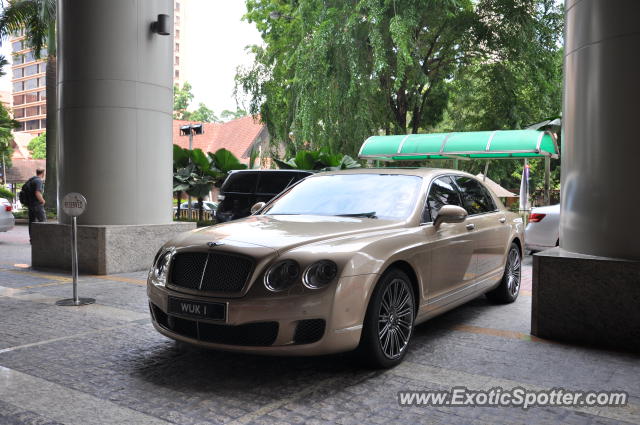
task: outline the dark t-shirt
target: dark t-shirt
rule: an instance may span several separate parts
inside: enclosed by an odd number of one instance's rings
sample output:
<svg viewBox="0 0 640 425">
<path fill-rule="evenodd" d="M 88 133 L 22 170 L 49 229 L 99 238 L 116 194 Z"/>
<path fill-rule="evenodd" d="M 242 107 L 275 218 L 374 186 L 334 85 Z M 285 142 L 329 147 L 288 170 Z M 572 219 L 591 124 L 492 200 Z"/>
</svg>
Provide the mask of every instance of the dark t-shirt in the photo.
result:
<svg viewBox="0 0 640 425">
<path fill-rule="evenodd" d="M 36 176 L 37 177 L 32 178 L 30 185 L 31 185 L 30 190 L 31 198 L 30 202 L 31 206 L 36 206 L 40 205 L 40 203 L 36 197 L 35 192 L 38 191 L 42 194 L 43 194 L 43 183 L 41 178 Z"/>
</svg>

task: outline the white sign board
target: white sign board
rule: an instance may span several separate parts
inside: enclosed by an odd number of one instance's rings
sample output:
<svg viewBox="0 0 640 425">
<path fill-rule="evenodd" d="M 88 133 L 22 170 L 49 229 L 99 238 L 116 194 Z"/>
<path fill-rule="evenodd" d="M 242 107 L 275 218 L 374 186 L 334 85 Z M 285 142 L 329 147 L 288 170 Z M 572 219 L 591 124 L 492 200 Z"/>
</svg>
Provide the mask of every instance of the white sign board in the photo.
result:
<svg viewBox="0 0 640 425">
<path fill-rule="evenodd" d="M 85 210 L 87 202 L 84 196 L 78 193 L 72 192 L 64 196 L 62 203 L 63 211 L 68 215 L 72 217 L 76 217 L 81 215 Z"/>
</svg>

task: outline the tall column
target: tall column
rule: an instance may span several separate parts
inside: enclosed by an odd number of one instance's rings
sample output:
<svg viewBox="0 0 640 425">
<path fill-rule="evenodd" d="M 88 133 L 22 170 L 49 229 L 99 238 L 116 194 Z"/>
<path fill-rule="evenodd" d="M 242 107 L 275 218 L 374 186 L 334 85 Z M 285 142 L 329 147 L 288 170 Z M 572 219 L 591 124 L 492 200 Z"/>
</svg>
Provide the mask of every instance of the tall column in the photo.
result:
<svg viewBox="0 0 640 425">
<path fill-rule="evenodd" d="M 78 220 L 79 224 L 103 225 L 124 224 L 165 224 L 171 222 L 172 176 L 172 105 L 173 99 L 172 44 L 173 36 L 164 36 L 152 32 L 150 27 L 160 13 L 173 16 L 173 0 L 59 0 L 59 71 L 58 84 L 60 97 L 58 107 L 60 122 L 60 175 L 59 198 L 70 192 L 81 192 L 87 199 L 87 210 Z M 69 223 L 68 219 L 61 210 L 61 222 Z"/>
<path fill-rule="evenodd" d="M 640 104 L 640 28 L 637 20 L 640 15 L 640 0 L 618 0 L 614 2 L 597 0 L 566 0 L 565 78 L 562 149 L 562 164 L 560 246 L 571 252 L 608 257 L 640 260 L 640 228 L 636 219 L 640 210 L 639 179 L 640 144 L 638 127 Z"/>
<path fill-rule="evenodd" d="M 532 333 L 539 337 L 640 352 L 640 316 L 638 312 L 640 293 L 640 229 L 636 221 L 640 207 L 638 168 L 640 145 L 638 138 L 638 111 L 640 107 L 640 29 L 636 23 L 640 12 L 640 0 L 567 0 L 564 75 L 564 92 L 560 240 L 560 247 L 536 254 L 533 263 Z"/>
<path fill-rule="evenodd" d="M 87 209 L 78 219 L 79 268 L 81 273 L 107 274 L 148 269 L 159 247 L 181 232 L 195 228 L 195 223 L 172 223 L 172 216 L 172 61 L 173 37 L 153 32 L 150 25 L 157 20 L 159 14 L 167 15 L 172 23 L 173 0 L 58 0 L 58 66 L 59 170 L 58 205 L 66 193 L 79 192 L 87 198 Z M 71 265 L 69 217 L 59 208 L 60 223 L 37 223 L 32 230 L 32 267 L 69 269 Z"/>
</svg>

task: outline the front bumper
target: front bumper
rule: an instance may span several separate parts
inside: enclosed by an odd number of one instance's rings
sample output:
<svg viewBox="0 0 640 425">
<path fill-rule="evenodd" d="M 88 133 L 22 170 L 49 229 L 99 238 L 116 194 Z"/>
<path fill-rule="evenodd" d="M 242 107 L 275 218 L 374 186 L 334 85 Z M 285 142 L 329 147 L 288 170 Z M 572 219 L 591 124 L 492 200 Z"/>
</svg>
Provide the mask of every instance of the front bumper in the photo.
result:
<svg viewBox="0 0 640 425">
<path fill-rule="evenodd" d="M 377 280 L 378 274 L 369 274 L 342 278 L 335 284 L 322 290 L 293 295 L 271 294 L 267 296 L 256 298 L 247 295 L 241 298 L 216 298 L 188 295 L 148 282 L 147 289 L 154 327 L 162 334 L 173 339 L 213 349 L 261 354 L 282 355 L 319 355 L 354 350 L 359 344 L 362 326 L 372 288 Z M 223 322 L 182 317 L 173 319 L 171 327 L 167 321 L 167 317 L 175 317 L 168 314 L 168 296 L 199 302 L 222 302 L 227 304 L 227 319 Z M 269 332 L 273 328 L 268 324 L 272 324 L 276 327 L 274 338 L 258 338 L 262 341 L 270 340 L 264 345 L 246 345 L 212 342 L 216 337 L 215 333 L 226 334 L 256 332 Z M 313 342 L 307 343 L 303 338 L 299 338 L 300 327 L 324 320 L 324 326 Z M 236 342 L 236 338 L 226 338 Z"/>
<path fill-rule="evenodd" d="M 0 217 L 0 232 L 5 232 L 10 230 L 14 227 L 15 223 L 15 219 L 14 219 L 13 215 L 7 214 L 7 217 Z M 5 208 L 1 205 L 0 203 L 0 207 Z"/>
</svg>

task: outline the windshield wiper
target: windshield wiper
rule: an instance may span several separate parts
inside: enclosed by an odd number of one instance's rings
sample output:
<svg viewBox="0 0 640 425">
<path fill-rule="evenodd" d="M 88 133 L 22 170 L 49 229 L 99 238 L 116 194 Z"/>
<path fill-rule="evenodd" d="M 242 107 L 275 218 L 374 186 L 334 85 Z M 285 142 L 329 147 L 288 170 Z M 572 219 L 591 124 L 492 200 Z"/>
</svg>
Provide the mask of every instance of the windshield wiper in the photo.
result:
<svg viewBox="0 0 640 425">
<path fill-rule="evenodd" d="M 374 212 L 355 213 L 347 214 L 338 214 L 335 216 L 348 217 L 363 217 L 370 218 L 374 219 L 377 218 L 375 210 Z"/>
</svg>

